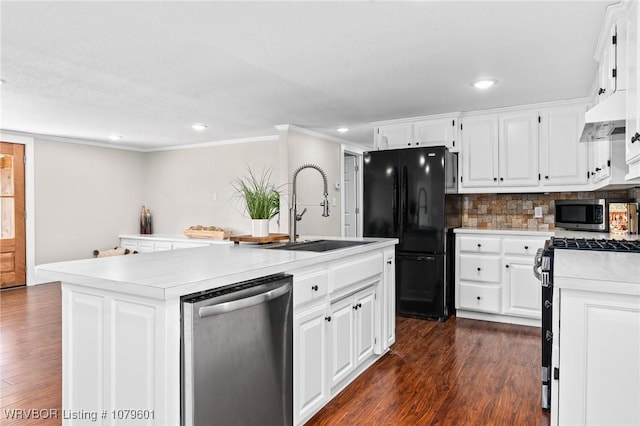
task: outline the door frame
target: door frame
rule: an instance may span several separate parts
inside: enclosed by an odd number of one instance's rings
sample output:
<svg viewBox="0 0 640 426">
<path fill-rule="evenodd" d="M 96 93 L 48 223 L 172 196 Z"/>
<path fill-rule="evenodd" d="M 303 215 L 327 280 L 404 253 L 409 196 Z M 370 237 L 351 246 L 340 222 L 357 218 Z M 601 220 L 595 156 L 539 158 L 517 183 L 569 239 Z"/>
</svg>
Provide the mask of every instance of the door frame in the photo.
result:
<svg viewBox="0 0 640 426">
<path fill-rule="evenodd" d="M 345 204 L 344 175 L 344 161 L 345 155 L 348 155 L 356 157 L 356 165 L 358 168 L 356 175 L 356 187 L 357 207 L 359 211 L 356 218 L 356 237 L 359 238 L 363 236 L 362 228 L 363 230 L 362 209 L 363 202 L 362 185 L 363 163 L 363 150 L 356 147 L 343 144 L 341 144 L 340 171 L 341 204 L 340 231 L 340 236 L 345 237 Z"/>
<path fill-rule="evenodd" d="M 26 285 L 33 285 L 42 282 L 35 279 L 35 210 L 34 159 L 34 138 L 25 136 L 6 133 L 0 130 L 0 138 L 2 142 L 21 144 L 25 146 L 25 155 L 26 159 L 25 166 L 25 212 L 26 216 L 25 221 L 26 263 Z"/>
</svg>

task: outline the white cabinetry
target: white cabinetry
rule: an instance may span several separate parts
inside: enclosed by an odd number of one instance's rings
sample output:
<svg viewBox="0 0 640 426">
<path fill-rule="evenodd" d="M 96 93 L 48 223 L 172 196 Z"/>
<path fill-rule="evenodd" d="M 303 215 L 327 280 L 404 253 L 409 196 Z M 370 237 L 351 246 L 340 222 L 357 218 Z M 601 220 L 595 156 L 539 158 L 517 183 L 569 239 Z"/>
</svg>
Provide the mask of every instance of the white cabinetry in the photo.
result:
<svg viewBox="0 0 640 426">
<path fill-rule="evenodd" d="M 628 170 L 627 179 L 640 178 L 640 27 L 640 7 L 637 2 L 631 2 L 631 8 L 627 16 L 627 86 L 628 84 L 626 103 L 627 111 L 625 141 L 625 154 Z"/>
<path fill-rule="evenodd" d="M 541 319 L 541 283 L 535 277 L 532 272 L 533 259 L 538 248 L 543 247 L 546 237 L 539 238 L 511 237 L 502 237 L 502 250 L 503 254 L 502 263 L 502 280 L 504 293 L 502 310 L 504 314 Z"/>
<path fill-rule="evenodd" d="M 540 183 L 542 187 L 554 186 L 584 184 L 588 183 L 587 168 L 587 144 L 579 142 L 584 125 L 585 105 L 578 105 L 545 109 L 540 112 L 541 124 L 539 142 L 540 157 L 539 161 Z"/>
<path fill-rule="evenodd" d="M 506 186 L 529 187 L 538 185 L 538 111 L 529 112 L 523 111 L 503 114 L 499 114 L 499 186 Z"/>
<path fill-rule="evenodd" d="M 554 257 L 554 288 L 552 308 L 553 328 L 552 366 L 554 379 L 552 383 L 551 425 L 640 425 L 640 362 L 640 287 L 640 254 L 566 250 L 556 251 Z"/>
<path fill-rule="evenodd" d="M 195 241 L 186 237 L 178 235 L 141 235 L 123 235 L 119 236 L 120 242 L 120 246 L 124 248 L 142 253 L 147 252 L 151 252 L 209 246 L 213 244 L 232 244 L 227 240 L 223 240 L 203 239 Z"/>
<path fill-rule="evenodd" d="M 478 116 L 463 118 L 462 125 L 462 152 L 463 172 L 461 176 L 461 188 L 483 187 L 487 188 L 504 187 L 525 187 L 538 186 L 538 111 L 521 111 L 516 112 Z"/>
<path fill-rule="evenodd" d="M 460 189 L 476 187 L 492 188 L 498 186 L 498 120 L 497 116 L 480 116 L 465 118 L 462 127 L 462 143 L 463 145 L 461 153 L 462 165 L 462 171 L 460 179 Z"/>
<path fill-rule="evenodd" d="M 405 148 L 423 146 L 447 146 L 451 152 L 457 152 L 459 144 L 457 141 L 457 118 L 460 113 L 451 113 L 432 116 L 419 117 L 371 123 L 374 125 L 374 146 L 378 149 L 388 149 Z"/>
<path fill-rule="evenodd" d="M 393 268 L 395 250 L 385 250 L 383 256 L 379 253 L 354 256 L 324 267 L 292 271 L 294 280 L 294 424 L 299 425 L 306 421 L 377 359 L 377 355 L 384 353 L 395 340 L 395 306 L 392 298 L 395 290 L 395 272 Z"/>
<path fill-rule="evenodd" d="M 535 253 L 553 233 L 514 231 L 481 231 L 458 228 L 456 232 L 456 287 L 455 292 L 457 317 L 540 326 L 541 310 L 541 283 L 535 279 L 532 270 Z"/>
<path fill-rule="evenodd" d="M 294 404 L 295 422 L 298 423 L 298 419 L 308 418 L 322 407 L 329 400 L 329 391 L 327 379 L 327 328 L 328 320 L 326 303 L 318 303 L 295 313 L 294 320 L 294 342 L 295 346 L 294 355 Z"/>
<path fill-rule="evenodd" d="M 331 387 L 337 386 L 374 353 L 374 341 L 377 337 L 374 328 L 374 321 L 375 308 L 374 303 L 375 291 L 373 287 L 369 287 L 347 298 L 332 303 L 329 326 L 330 331 L 331 353 L 329 360 L 330 365 Z"/>
</svg>

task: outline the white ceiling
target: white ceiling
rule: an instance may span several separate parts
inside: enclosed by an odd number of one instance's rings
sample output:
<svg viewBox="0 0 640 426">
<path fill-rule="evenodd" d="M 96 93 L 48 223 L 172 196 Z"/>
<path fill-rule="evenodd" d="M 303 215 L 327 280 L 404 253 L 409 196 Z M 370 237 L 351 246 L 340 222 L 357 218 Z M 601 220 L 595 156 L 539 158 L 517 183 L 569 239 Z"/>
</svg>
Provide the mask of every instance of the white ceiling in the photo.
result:
<svg viewBox="0 0 640 426">
<path fill-rule="evenodd" d="M 294 124 L 364 145 L 372 145 L 372 121 L 588 97 L 597 67 L 593 53 L 607 5 L 616 1 L 566 1 L 292 2 L 1 2 L 1 80 L 1 129 L 110 143 L 110 134 L 123 135 L 119 144 L 145 149 L 278 134 L 273 125 Z M 469 86 L 477 77 L 493 77 L 499 82 L 492 90 L 482 92 Z M 209 125 L 204 132 L 195 132 L 190 126 L 198 121 Z M 343 124 L 352 130 L 341 136 L 334 129 Z"/>
</svg>

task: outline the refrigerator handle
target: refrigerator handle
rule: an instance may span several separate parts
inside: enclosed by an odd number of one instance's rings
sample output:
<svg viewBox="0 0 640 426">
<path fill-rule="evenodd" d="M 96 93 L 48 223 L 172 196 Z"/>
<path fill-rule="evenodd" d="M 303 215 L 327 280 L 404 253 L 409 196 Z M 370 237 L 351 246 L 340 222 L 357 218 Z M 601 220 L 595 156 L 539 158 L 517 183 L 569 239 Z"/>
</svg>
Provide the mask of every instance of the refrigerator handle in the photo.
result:
<svg viewBox="0 0 640 426">
<path fill-rule="evenodd" d="M 392 202 L 393 218 L 393 222 L 394 232 L 397 232 L 398 228 L 398 211 L 399 191 L 398 172 L 398 168 L 394 166 L 393 175 L 393 187 Z"/>
<path fill-rule="evenodd" d="M 406 166 L 403 167 L 402 184 L 402 191 L 401 198 L 402 196 L 401 203 L 402 216 L 401 218 L 403 226 L 405 226 L 407 219 L 407 209 L 408 199 L 407 176 L 407 170 Z"/>
</svg>

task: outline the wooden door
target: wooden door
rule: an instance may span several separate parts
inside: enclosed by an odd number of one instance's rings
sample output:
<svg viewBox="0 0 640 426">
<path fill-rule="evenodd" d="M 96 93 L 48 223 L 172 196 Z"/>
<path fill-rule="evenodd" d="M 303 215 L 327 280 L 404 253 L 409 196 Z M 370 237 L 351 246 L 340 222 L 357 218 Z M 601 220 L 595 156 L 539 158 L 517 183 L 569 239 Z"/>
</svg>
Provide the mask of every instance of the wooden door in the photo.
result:
<svg viewBox="0 0 640 426">
<path fill-rule="evenodd" d="M 25 211 L 24 159 L 24 145 L 0 142 L 0 287 L 4 288 L 26 284 Z"/>
</svg>

